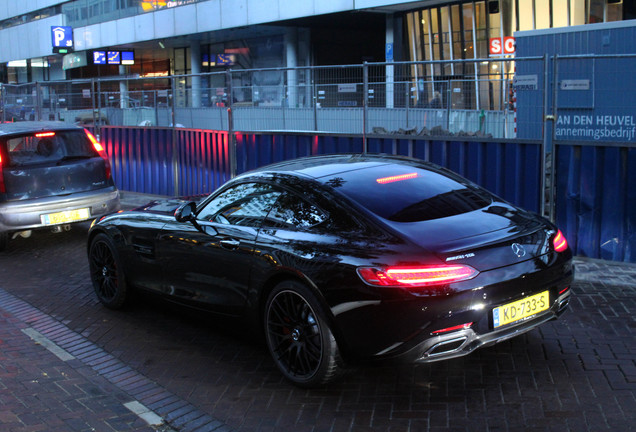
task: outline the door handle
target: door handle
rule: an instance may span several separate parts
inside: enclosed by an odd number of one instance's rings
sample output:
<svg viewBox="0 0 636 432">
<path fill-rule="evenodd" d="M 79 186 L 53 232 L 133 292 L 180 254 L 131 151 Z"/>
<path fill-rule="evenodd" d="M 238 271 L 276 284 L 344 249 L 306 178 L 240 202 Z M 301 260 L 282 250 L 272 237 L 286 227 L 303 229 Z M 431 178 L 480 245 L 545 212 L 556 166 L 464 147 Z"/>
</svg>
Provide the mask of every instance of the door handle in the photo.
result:
<svg viewBox="0 0 636 432">
<path fill-rule="evenodd" d="M 240 244 L 240 240 L 231 239 L 227 239 L 225 240 L 220 240 L 220 243 L 222 247 L 233 250 L 238 248 Z"/>
</svg>

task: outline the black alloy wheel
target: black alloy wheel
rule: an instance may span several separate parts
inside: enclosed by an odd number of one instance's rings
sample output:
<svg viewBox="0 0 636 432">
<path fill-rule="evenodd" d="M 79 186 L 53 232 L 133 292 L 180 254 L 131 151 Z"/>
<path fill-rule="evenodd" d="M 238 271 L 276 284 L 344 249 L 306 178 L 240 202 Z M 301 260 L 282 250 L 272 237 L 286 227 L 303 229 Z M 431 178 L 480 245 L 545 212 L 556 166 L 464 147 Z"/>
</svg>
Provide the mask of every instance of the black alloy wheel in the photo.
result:
<svg viewBox="0 0 636 432">
<path fill-rule="evenodd" d="M 267 344 L 271 354 L 284 376 L 295 384 L 302 387 L 314 387 L 327 383 L 337 376 L 342 368 L 342 362 L 337 344 L 329 327 L 321 306 L 313 293 L 305 286 L 297 282 L 289 281 L 279 284 L 269 295 L 265 310 L 265 320 Z"/>
<path fill-rule="evenodd" d="M 90 245 L 89 254 L 89 262 L 91 278 L 95 292 L 100 302 L 107 307 L 113 309 L 118 309 L 125 305 L 129 297 L 126 281 L 116 249 L 109 237 L 104 234 L 97 234 Z"/>
</svg>

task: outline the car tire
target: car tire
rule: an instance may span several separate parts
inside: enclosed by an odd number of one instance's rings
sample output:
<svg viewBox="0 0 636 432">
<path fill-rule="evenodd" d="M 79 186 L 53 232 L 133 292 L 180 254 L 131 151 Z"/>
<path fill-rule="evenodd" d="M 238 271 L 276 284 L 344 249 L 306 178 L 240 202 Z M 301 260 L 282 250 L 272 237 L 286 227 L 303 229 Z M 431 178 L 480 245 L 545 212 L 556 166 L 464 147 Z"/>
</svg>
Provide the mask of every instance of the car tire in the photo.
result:
<svg viewBox="0 0 636 432">
<path fill-rule="evenodd" d="M 337 343 L 330 328 L 323 308 L 314 293 L 303 284 L 293 281 L 286 281 L 277 285 L 269 295 L 265 307 L 264 313 L 266 340 L 269 351 L 282 374 L 297 386 L 308 388 L 324 385 L 335 378 L 342 370 L 343 364 Z"/>
<path fill-rule="evenodd" d="M 0 251 L 4 251 L 7 247 L 8 243 L 8 237 L 9 237 L 7 232 L 0 232 Z"/>
<path fill-rule="evenodd" d="M 107 235 L 100 233 L 95 236 L 91 242 L 89 249 L 89 264 L 91 279 L 95 292 L 100 302 L 109 309 L 120 309 L 129 301 L 130 294 L 119 255 L 113 242 Z"/>
</svg>

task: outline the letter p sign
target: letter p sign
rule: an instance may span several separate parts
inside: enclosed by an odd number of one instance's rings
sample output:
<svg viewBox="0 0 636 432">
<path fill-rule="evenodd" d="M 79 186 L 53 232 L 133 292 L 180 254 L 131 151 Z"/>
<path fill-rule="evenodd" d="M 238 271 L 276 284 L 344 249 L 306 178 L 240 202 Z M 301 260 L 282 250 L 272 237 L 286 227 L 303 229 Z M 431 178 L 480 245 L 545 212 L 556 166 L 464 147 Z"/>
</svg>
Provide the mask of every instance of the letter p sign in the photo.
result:
<svg viewBox="0 0 636 432">
<path fill-rule="evenodd" d="M 61 48 L 65 52 L 72 51 L 73 47 L 73 34 L 72 27 L 66 26 L 51 26 L 51 32 L 53 52 L 60 52 Z"/>
</svg>

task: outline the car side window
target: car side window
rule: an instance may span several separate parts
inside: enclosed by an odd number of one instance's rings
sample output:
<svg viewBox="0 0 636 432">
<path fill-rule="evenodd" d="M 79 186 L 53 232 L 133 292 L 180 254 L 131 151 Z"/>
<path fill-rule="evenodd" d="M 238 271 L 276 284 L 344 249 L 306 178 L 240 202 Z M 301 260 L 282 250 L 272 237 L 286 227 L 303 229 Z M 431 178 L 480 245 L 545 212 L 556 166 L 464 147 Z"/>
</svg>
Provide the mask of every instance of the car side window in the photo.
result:
<svg viewBox="0 0 636 432">
<path fill-rule="evenodd" d="M 260 227 L 263 221 L 281 193 L 268 184 L 260 183 L 244 183 L 232 187 L 224 191 L 209 202 L 203 208 L 197 215 L 198 220 L 225 224 L 256 227 Z"/>
<path fill-rule="evenodd" d="M 286 228 L 305 229 L 310 228 L 324 222 L 327 218 L 327 214 L 314 205 L 292 193 L 284 192 L 279 198 L 267 216 L 264 226 L 269 227 Z"/>
</svg>

